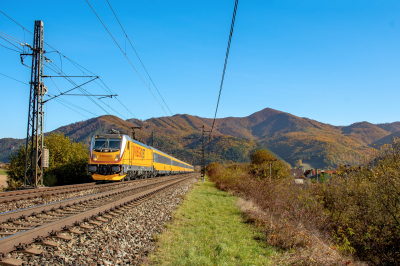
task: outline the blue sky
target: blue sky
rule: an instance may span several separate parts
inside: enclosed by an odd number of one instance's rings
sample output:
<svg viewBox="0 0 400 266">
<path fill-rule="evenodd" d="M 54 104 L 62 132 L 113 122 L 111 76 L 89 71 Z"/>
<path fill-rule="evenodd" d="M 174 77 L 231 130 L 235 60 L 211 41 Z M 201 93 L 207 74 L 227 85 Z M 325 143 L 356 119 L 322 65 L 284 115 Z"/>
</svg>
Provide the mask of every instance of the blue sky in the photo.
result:
<svg viewBox="0 0 400 266">
<path fill-rule="evenodd" d="M 335 125 L 348 125 L 355 122 L 365 121 L 379 123 L 399 121 L 400 106 L 398 102 L 400 98 L 400 1 L 348 1 L 239 1 L 235 26 L 219 111 L 217 117 L 243 117 L 267 107 Z M 188 114 L 211 118 L 214 116 L 230 27 L 234 1 L 131 1 L 109 0 L 154 82 L 173 114 Z M 1 10 L 32 32 L 35 20 L 43 20 L 45 41 L 70 58 L 101 77 L 110 89 L 119 95 L 119 99 L 129 110 L 113 99 L 102 100 L 114 110 L 98 102 L 108 112 L 125 119 L 132 118 L 131 112 L 140 120 L 166 115 L 120 51 L 84 0 L 72 1 L 41 1 L 42 6 L 30 1 L 3 1 Z M 28 109 L 29 87 L 0 75 L 1 123 L 0 137 L 25 138 Z M 53 100 L 45 105 L 45 130 L 50 131 L 58 127 L 107 113 L 85 97 L 66 96 L 63 98 L 90 112 L 77 109 L 81 115 Z M 149 80 L 105 0 L 90 0 L 91 4 L 119 43 L 147 84 Z M 19 53 L 0 47 L 0 73 L 28 83 L 30 79 L 30 69 L 20 63 Z M 31 44 L 33 37 L 0 13 L 0 31 Z M 82 75 L 81 71 L 67 60 L 60 60 L 58 53 L 47 53 L 50 58 L 69 75 Z M 107 93 L 94 82 L 84 88 L 93 95 Z M 54 77 L 55 84 L 63 91 L 70 89 L 73 85 Z M 45 79 L 50 94 L 54 95 L 58 90 L 50 79 Z M 75 83 L 87 82 L 88 78 L 74 78 Z M 160 102 L 164 104 L 151 83 L 150 87 Z M 0 44 L 15 48 L 1 39 Z M 45 46 L 46 52 L 51 52 L 51 48 Z M 45 74 L 50 75 L 49 69 L 45 68 Z M 31 64 L 28 57 L 25 62 Z"/>
</svg>

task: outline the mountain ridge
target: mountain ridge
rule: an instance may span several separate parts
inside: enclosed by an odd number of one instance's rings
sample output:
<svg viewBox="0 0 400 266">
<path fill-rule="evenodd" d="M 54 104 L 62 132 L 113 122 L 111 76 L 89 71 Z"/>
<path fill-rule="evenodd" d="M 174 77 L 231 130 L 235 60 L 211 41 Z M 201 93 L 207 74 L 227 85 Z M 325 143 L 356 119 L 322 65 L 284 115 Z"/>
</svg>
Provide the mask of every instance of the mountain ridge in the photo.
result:
<svg viewBox="0 0 400 266">
<path fill-rule="evenodd" d="M 224 162 L 231 161 L 236 158 L 240 162 L 246 161 L 246 156 L 256 148 L 265 147 L 292 165 L 310 164 L 314 167 L 323 168 L 334 168 L 339 165 L 356 163 L 374 152 L 374 144 L 380 141 L 388 141 L 391 135 L 400 137 L 400 122 L 373 124 L 365 121 L 354 123 L 348 126 L 336 126 L 269 108 L 265 108 L 246 117 L 229 117 L 216 119 L 213 131 L 213 137 L 210 142 L 211 152 L 208 161 L 217 160 Z M 177 114 L 169 117 L 150 118 L 146 120 L 131 119 L 123 120 L 117 117 L 108 115 L 90 119 L 61 127 L 53 131 L 63 133 L 75 141 L 81 141 L 87 144 L 93 134 L 101 133 L 111 128 L 117 128 L 131 135 L 131 126 L 142 126 L 142 130 L 137 131 L 137 136 L 145 142 L 149 144 L 151 132 L 155 132 L 160 146 L 167 152 L 175 152 L 181 156 L 187 156 L 189 160 L 198 161 L 199 140 L 187 140 L 188 137 L 200 137 L 201 131 L 201 126 L 205 125 L 205 130 L 210 130 L 214 119 L 184 114 Z M 15 145 L 15 139 L 0 139 L 0 161 L 4 160 L 5 155 L 9 153 L 6 148 Z"/>
</svg>

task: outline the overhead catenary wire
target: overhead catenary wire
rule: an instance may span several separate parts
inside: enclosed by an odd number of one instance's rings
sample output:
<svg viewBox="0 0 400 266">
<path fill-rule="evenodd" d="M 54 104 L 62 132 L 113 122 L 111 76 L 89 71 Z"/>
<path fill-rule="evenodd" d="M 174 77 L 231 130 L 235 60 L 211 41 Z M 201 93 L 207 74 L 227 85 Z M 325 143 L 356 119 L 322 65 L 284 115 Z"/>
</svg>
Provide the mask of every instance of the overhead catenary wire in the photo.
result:
<svg viewBox="0 0 400 266">
<path fill-rule="evenodd" d="M 168 114 L 164 108 L 158 100 L 150 88 L 139 73 L 130 60 L 126 54 L 110 32 L 94 9 L 90 4 L 88 0 L 86 0 L 86 1 L 93 12 L 106 30 L 109 34 L 118 47 L 119 49 L 128 61 L 137 74 L 140 78 L 158 104 L 162 109 L 167 116 L 165 117 L 169 120 L 179 128 L 183 128 L 180 126 L 171 119 L 168 115 Z"/>
<path fill-rule="evenodd" d="M 64 99 L 54 99 L 56 100 L 62 104 L 64 105 L 69 104 L 67 105 L 73 106 L 77 108 L 82 110 L 83 111 L 87 112 L 96 116 L 97 115 L 93 113 L 70 102 Z M 27 83 L 11 77 L 2 73 L 0 73 L 0 75 L 4 76 L 8 78 L 28 86 L 31 85 Z M 80 114 L 82 113 L 75 111 L 77 110 L 72 110 L 74 111 Z M 67 106 L 68 108 L 73 109 L 71 108 Z M 86 117 L 88 116 L 82 115 Z M 61 101 L 63 102 L 60 102 Z"/>
<path fill-rule="evenodd" d="M 65 102 L 65 103 L 75 107 L 76 108 L 80 109 L 91 114 L 95 116 L 97 116 L 97 115 L 91 112 L 86 110 L 87 109 L 84 109 L 79 106 L 67 101 L 67 100 L 60 98 L 55 99 L 57 100 L 61 101 L 60 100 Z M 55 86 L 56 86 L 57 90 L 61 93 L 62 93 L 61 91 L 51 76 L 50 78 Z"/>
<path fill-rule="evenodd" d="M 64 102 L 64 103 L 74 107 L 81 110 L 86 112 L 95 116 L 99 116 L 98 115 L 81 107 L 70 102 L 66 100 L 61 98 L 57 98 L 56 100 Z"/>
<path fill-rule="evenodd" d="M 19 47 L 12 43 L 8 40 L 2 36 L 0 36 L 0 38 L 4 40 L 13 46 L 18 49 L 22 52 L 23 50 Z"/>
<path fill-rule="evenodd" d="M 81 71 L 86 75 L 88 75 L 81 69 L 83 69 L 94 75 L 95 75 L 94 73 L 88 70 L 80 65 L 74 61 L 68 58 L 65 58 L 68 60 L 77 68 Z M 101 85 L 96 81 L 94 82 L 97 84 L 106 91 L 107 91 L 112 94 L 115 94 L 103 81 L 100 77 L 99 79 L 100 81 L 104 86 L 104 87 Z M 137 119 L 137 117 L 121 102 L 118 97 L 113 97 L 133 116 L 133 117 Z"/>
<path fill-rule="evenodd" d="M 32 32 L 31 32 L 27 29 L 25 28 L 17 22 L 2 11 L 0 11 L 0 12 L 15 23 L 25 30 L 33 35 Z"/>
<path fill-rule="evenodd" d="M 96 75 L 94 73 L 88 70 L 80 65 L 79 64 L 60 52 L 52 46 L 46 42 L 44 41 L 45 44 L 49 47 L 55 51 L 45 52 L 47 53 L 56 52 L 60 55 L 60 59 L 61 61 L 61 56 L 65 58 L 71 62 L 72 63 L 86 70 L 94 75 Z M 33 33 L 24 27 L 16 21 L 2 11 L 0 11 L 0 13 L 1 13 L 12 21 L 24 30 L 33 35 Z M 116 97 L 115 98 L 121 105 L 131 113 L 136 119 L 136 117 L 120 100 Z M 109 113 L 90 97 L 88 97 L 90 100 L 98 106 L 109 115 L 111 115 Z M 76 85 L 78 84 L 74 83 L 70 78 L 69 82 L 72 84 Z M 53 69 L 52 69 L 54 72 L 58 74 L 58 72 Z M 122 115 L 121 114 L 117 112 L 112 108 L 110 107 L 113 110 L 120 115 Z M 59 68 L 62 73 L 62 67 L 61 69 Z M 17 40 L 19 39 L 15 38 L 13 39 Z M 50 68 L 48 65 L 44 65 L 46 66 Z M 84 92 L 83 92 L 81 93 L 88 94 Z M 97 82 L 95 83 L 99 85 Z M 103 80 L 102 83 L 104 84 Z"/>
<path fill-rule="evenodd" d="M 2 31 L 0 31 L 0 35 L 4 35 L 2 36 L 4 37 L 19 44 L 24 44 L 24 42 L 6 33 Z"/>
<path fill-rule="evenodd" d="M 122 53 L 128 61 L 137 74 L 140 78 L 144 84 L 148 89 L 154 98 L 165 113 L 168 117 L 168 113 L 167 113 L 164 108 L 155 96 L 153 92 L 152 92 L 150 88 L 141 76 L 128 57 L 121 47 L 115 39 L 111 33 L 101 19 L 94 9 L 90 4 L 88 0 L 86 0 L 87 3 L 103 26 L 109 34 Z"/>
<path fill-rule="evenodd" d="M 84 94 L 94 103 L 109 115 L 111 114 L 108 112 L 98 104 L 92 98 L 86 91 L 86 90 L 82 88 L 77 88 Z M 64 73 L 60 67 L 59 67 L 54 63 L 51 64 L 59 71 L 59 72 L 52 70 L 55 72 L 59 74 L 60 75 L 66 75 L 65 72 Z M 99 101 L 108 107 L 116 113 L 125 118 L 125 117 L 113 108 L 99 99 L 98 99 Z M 66 79 L 72 84 L 76 86 L 78 85 L 72 80 L 72 79 L 68 77 L 63 77 Z"/>
<path fill-rule="evenodd" d="M 222 77 L 220 87 L 219 94 L 214 117 L 211 130 L 210 131 L 209 136 L 211 137 L 212 132 L 214 127 L 217 113 L 219 105 L 221 95 L 224 79 L 226 68 L 227 63 L 229 54 L 231 41 L 234 28 L 236 14 L 238 2 L 238 0 L 235 0 L 235 4 L 232 18 L 231 27 L 229 37 L 226 54 L 225 60 Z"/>
<path fill-rule="evenodd" d="M 135 53 L 137 57 L 140 62 L 146 73 L 150 79 L 151 83 L 153 84 L 155 88 L 165 105 L 169 111 L 171 115 L 173 115 L 169 107 L 160 93 L 156 85 L 155 85 L 153 80 L 147 70 L 133 45 L 123 27 L 115 12 L 110 3 L 109 0 L 107 0 L 107 2 L 108 4 L 119 24 L 127 39 Z"/>
<path fill-rule="evenodd" d="M 89 117 L 87 117 L 87 116 L 72 108 L 66 104 L 65 104 L 61 101 L 59 100 L 61 99 L 55 99 L 57 102 L 61 104 L 75 112 L 89 119 Z"/>
<path fill-rule="evenodd" d="M 85 93 L 91 101 L 92 101 L 104 111 L 109 115 L 111 114 L 108 112 L 93 100 L 91 96 L 86 94 L 87 93 L 84 89 L 80 88 L 78 88 L 84 95 Z M 55 71 L 52 69 L 55 72 L 60 75 L 64 75 L 63 74 L 66 76 L 65 72 L 62 71 L 56 64 L 52 63 L 53 64 L 55 68 L 57 68 L 60 72 Z M 99 99 L 98 99 L 99 101 L 121 116 L 124 117 L 123 115 L 118 112 L 110 106 Z M 71 79 L 67 77 L 65 77 L 70 83 L 76 86 L 77 84 Z M 121 123 L 118 119 L 114 121 L 116 121 L 121 125 L 125 127 L 128 126 Z"/>
<path fill-rule="evenodd" d="M 48 43 L 44 41 L 44 45 L 45 44 L 66 59 L 82 68 L 95 75 L 95 74 L 77 63 L 70 58 L 60 52 Z M 139 76 L 142 80 L 160 106 L 167 115 L 167 117 L 171 122 L 179 127 L 175 122 L 169 118 L 167 113 L 160 103 L 159 102 L 153 93 L 141 77 L 137 71 L 136 71 Z M 24 27 L 16 21 L 2 11 L 0 9 L 0 13 L 1 13 L 12 21 L 20 27 L 25 31 L 33 35 L 33 33 Z M 108 112 L 95 101 L 91 98 L 93 97 L 87 97 L 106 113 L 109 115 L 111 114 Z M 117 97 L 115 97 L 120 104 L 125 108 L 137 119 L 129 109 L 124 105 L 122 103 Z M 71 84 L 78 85 L 70 79 L 66 78 Z M 47 65 L 44 65 L 53 71 L 58 74 L 58 72 L 51 68 Z M 122 52 L 124 52 L 122 50 L 110 33 L 111 36 L 114 40 Z M 135 70 L 136 70 L 133 65 L 130 61 L 128 57 L 127 59 Z M 92 9 L 93 11 L 99 19 L 102 22 L 100 18 L 99 18 L 93 8 Z M 123 124 L 119 121 L 119 120 L 115 120 L 119 123 L 124 126 L 127 126 Z M 99 80 L 108 88 L 101 79 Z M 104 27 L 105 27 L 108 32 L 108 30 L 105 26 L 104 23 L 102 23 Z M 82 93 L 87 94 L 83 90 Z M 91 7 L 89 3 L 88 1 L 89 6 Z M 48 52 L 46 51 L 46 53 L 50 53 Z M 52 52 L 54 51 L 49 51 Z"/>
<path fill-rule="evenodd" d="M 18 51 L 14 49 L 7 47 L 1 44 L 0 45 L 1 46 L 12 51 L 14 51 L 19 53 L 22 51 Z"/>
<path fill-rule="evenodd" d="M 18 82 L 26 85 L 30 85 L 28 83 L 18 80 L 7 75 L 0 73 L 0 75 L 4 76 Z"/>
<path fill-rule="evenodd" d="M 101 106 L 88 95 L 82 88 L 78 88 L 82 93 L 88 96 L 89 100 L 90 100 L 96 105 L 100 108 L 106 113 L 109 115 L 111 114 L 108 112 Z M 77 86 L 77 85 L 71 78 L 65 77 L 64 78 L 68 81 L 72 84 L 72 85 Z M 48 65 L 43 65 L 58 74 L 61 74 L 61 76 L 64 72 L 59 73 Z M 57 67 L 54 63 L 53 65 L 56 67 Z"/>
<path fill-rule="evenodd" d="M 120 113 L 113 108 L 108 104 L 107 104 L 99 98 L 96 99 L 98 100 L 112 110 L 119 115 L 125 119 L 127 118 L 125 117 Z M 92 101 L 95 101 L 91 98 L 90 97 L 93 97 L 89 95 L 88 95 L 87 91 L 85 89 L 81 88 L 79 88 L 82 93 L 88 96 Z M 110 115 L 108 112 L 106 113 Z M 75 83 L 74 83 L 75 85 L 77 84 Z"/>
</svg>

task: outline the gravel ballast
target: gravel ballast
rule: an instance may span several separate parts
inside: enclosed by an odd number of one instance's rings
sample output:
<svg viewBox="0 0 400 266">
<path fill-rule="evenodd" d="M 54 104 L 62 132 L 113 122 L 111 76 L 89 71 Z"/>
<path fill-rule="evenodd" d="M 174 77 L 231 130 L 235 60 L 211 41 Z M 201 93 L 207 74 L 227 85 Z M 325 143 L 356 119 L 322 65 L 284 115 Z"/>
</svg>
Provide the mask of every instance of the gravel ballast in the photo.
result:
<svg viewBox="0 0 400 266">
<path fill-rule="evenodd" d="M 15 258 L 19 258 L 25 261 L 28 261 L 29 265 L 136 265 L 147 262 L 147 254 L 155 250 L 156 246 L 154 240 L 154 236 L 162 231 L 165 223 L 171 219 L 171 214 L 183 200 L 183 196 L 189 191 L 192 185 L 197 180 L 193 178 L 169 188 L 163 192 L 129 209 L 125 210 L 123 214 L 117 216 L 101 225 L 89 230 L 85 230 L 85 233 L 80 235 L 67 234 L 73 235 L 72 240 L 66 241 L 55 238 L 47 239 L 59 243 L 59 247 L 49 247 L 37 246 L 37 248 L 44 249 L 48 252 L 46 255 L 36 256 L 30 256 L 24 253 L 16 253 L 8 254 Z"/>
</svg>

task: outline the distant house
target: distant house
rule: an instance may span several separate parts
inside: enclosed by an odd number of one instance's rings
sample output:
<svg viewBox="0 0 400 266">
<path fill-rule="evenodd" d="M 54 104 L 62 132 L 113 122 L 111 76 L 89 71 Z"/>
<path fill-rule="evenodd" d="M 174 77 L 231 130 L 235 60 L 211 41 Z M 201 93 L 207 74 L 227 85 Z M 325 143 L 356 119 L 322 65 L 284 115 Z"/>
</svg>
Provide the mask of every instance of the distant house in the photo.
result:
<svg viewBox="0 0 400 266">
<path fill-rule="evenodd" d="M 303 174 L 305 175 L 305 179 L 310 180 L 308 181 L 312 180 L 320 182 L 325 182 L 333 177 L 331 175 L 335 173 L 335 171 L 326 170 L 322 170 L 318 169 L 318 174 L 317 174 L 315 169 L 310 169 L 312 170 L 308 170 Z"/>
<path fill-rule="evenodd" d="M 324 174 L 332 175 L 336 173 L 335 171 L 327 170 L 323 171 L 326 173 Z"/>
<path fill-rule="evenodd" d="M 304 174 L 303 169 L 290 169 L 290 173 L 291 177 L 292 177 L 296 179 L 300 178 L 304 178 Z"/>
<path fill-rule="evenodd" d="M 310 178 L 315 175 L 315 170 L 311 169 L 310 170 L 306 170 L 304 173 L 304 177 L 306 178 Z"/>
</svg>

